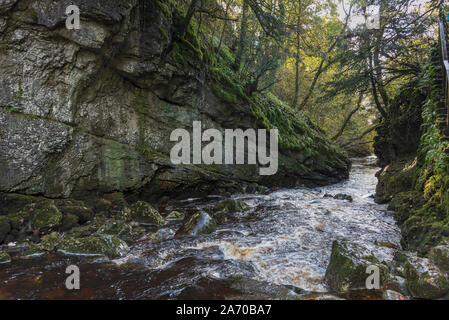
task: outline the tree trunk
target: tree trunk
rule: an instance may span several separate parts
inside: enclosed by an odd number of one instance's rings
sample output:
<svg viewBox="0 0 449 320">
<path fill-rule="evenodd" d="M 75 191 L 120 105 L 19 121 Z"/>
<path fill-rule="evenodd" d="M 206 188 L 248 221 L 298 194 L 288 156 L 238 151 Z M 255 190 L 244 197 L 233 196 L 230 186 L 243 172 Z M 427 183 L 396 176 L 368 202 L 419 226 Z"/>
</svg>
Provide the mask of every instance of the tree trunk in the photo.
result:
<svg viewBox="0 0 449 320">
<path fill-rule="evenodd" d="M 198 0 L 192 0 L 186 15 L 185 20 L 182 31 L 181 31 L 180 35 L 183 40 L 190 24 L 190 22 L 196 10 L 196 5 L 197 7 Z"/>
<path fill-rule="evenodd" d="M 240 34 L 239 41 L 239 45 L 234 64 L 234 70 L 239 71 L 240 71 L 244 51 L 246 42 L 247 41 L 246 36 L 248 28 L 248 13 L 249 7 L 248 2 L 247 0 L 243 0 L 242 17 Z"/>
</svg>

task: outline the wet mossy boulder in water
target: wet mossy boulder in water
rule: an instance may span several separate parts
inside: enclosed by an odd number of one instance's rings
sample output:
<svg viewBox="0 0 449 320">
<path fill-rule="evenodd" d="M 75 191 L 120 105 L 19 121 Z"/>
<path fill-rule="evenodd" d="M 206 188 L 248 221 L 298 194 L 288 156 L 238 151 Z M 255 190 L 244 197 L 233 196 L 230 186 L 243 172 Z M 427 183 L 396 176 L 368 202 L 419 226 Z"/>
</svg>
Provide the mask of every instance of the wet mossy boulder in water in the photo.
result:
<svg viewBox="0 0 449 320">
<path fill-rule="evenodd" d="M 175 232 L 173 230 L 169 229 L 161 229 L 157 231 L 150 235 L 148 239 L 154 242 L 158 242 L 170 239 L 175 235 Z"/>
<path fill-rule="evenodd" d="M 249 209 L 250 207 L 245 202 L 231 198 L 229 198 L 219 202 L 215 207 L 214 210 L 216 212 L 223 212 L 232 213 L 245 211 Z"/>
<path fill-rule="evenodd" d="M 11 262 L 11 256 L 7 253 L 3 251 L 0 251 L 0 264 L 5 264 Z"/>
<path fill-rule="evenodd" d="M 415 298 L 428 299 L 434 299 L 444 297 L 449 291 L 449 281 L 447 275 L 443 272 L 427 258 L 420 258 L 414 254 L 408 253 L 403 272 L 406 279 L 407 288 L 412 296 Z"/>
<path fill-rule="evenodd" d="M 225 223 L 231 221 L 238 220 L 238 213 L 246 211 L 250 208 L 245 202 L 231 198 L 223 200 L 216 205 L 214 209 L 214 217 L 218 223 Z"/>
<path fill-rule="evenodd" d="M 57 228 L 61 224 L 63 217 L 61 213 L 51 200 L 43 200 L 25 207 L 25 211 L 31 212 L 31 226 L 32 230 L 40 232 L 40 233 Z"/>
<path fill-rule="evenodd" d="M 209 214 L 204 211 L 198 211 L 190 217 L 186 223 L 176 232 L 175 238 L 179 238 L 187 236 L 196 236 L 204 234 L 209 234 L 215 232 L 217 226 L 215 221 Z"/>
<path fill-rule="evenodd" d="M 131 225 L 125 222 L 120 220 L 119 221 L 111 220 L 113 221 L 109 221 L 100 227 L 97 231 L 97 233 L 102 234 L 110 235 L 114 235 L 122 239 L 123 240 L 128 240 L 130 239 L 132 235 L 133 229 Z"/>
<path fill-rule="evenodd" d="M 332 246 L 332 250 L 330 260 L 325 275 L 325 279 L 331 290 L 338 292 L 360 289 L 366 289 L 366 281 L 370 274 L 367 272 L 367 268 L 372 265 L 379 267 L 380 277 L 380 287 L 388 278 L 388 268 L 380 262 L 368 249 L 356 243 L 353 243 L 346 240 L 335 240 Z"/>
<path fill-rule="evenodd" d="M 130 208 L 122 212 L 123 218 L 127 221 L 133 221 L 137 222 L 141 224 L 154 225 L 158 225 L 160 226 L 165 224 L 165 220 L 154 207 L 147 203 L 143 201 L 138 201 L 133 204 Z"/>
<path fill-rule="evenodd" d="M 62 253 L 72 255 L 102 256 L 102 255 L 112 259 L 118 258 L 125 255 L 129 250 L 129 248 L 125 242 L 117 237 L 113 235 L 97 235 L 83 238 L 68 238 L 63 240 L 60 244 L 59 249 Z"/>
<path fill-rule="evenodd" d="M 449 273 L 449 240 L 445 240 L 445 241 L 441 243 L 437 246 L 431 249 L 429 253 L 429 259 L 442 271 L 446 273 Z"/>
</svg>

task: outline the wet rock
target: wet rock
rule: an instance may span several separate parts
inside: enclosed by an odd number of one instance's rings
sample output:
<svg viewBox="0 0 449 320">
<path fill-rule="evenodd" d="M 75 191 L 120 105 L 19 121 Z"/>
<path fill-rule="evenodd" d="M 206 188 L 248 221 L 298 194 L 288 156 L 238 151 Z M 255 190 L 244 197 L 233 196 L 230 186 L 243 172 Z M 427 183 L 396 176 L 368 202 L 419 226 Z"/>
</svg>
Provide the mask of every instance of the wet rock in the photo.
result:
<svg viewBox="0 0 449 320">
<path fill-rule="evenodd" d="M 446 274 L 445 274 L 427 258 L 421 258 L 412 253 L 406 253 L 407 258 L 404 267 L 404 274 L 406 281 L 407 287 L 411 295 L 416 298 L 429 299 L 434 299 L 442 297 L 449 292 L 449 281 Z"/>
<path fill-rule="evenodd" d="M 344 291 L 356 289 L 366 289 L 366 280 L 369 275 L 367 271 L 368 266 L 374 265 L 379 267 L 380 275 L 380 287 L 388 278 L 388 269 L 366 248 L 358 244 L 346 241 L 347 240 L 334 240 L 332 247 L 332 251 L 328 267 L 325 275 L 325 279 L 330 288 L 334 291 Z"/>
<path fill-rule="evenodd" d="M 216 231 L 216 223 L 214 219 L 210 215 L 204 211 L 198 211 L 190 217 L 186 223 L 176 232 L 175 238 L 179 238 L 185 236 L 195 236 L 203 234 L 208 234 L 212 233 Z"/>
<path fill-rule="evenodd" d="M 0 264 L 3 264 L 11 262 L 11 256 L 7 253 L 3 251 L 0 251 Z"/>
<path fill-rule="evenodd" d="M 408 300 L 407 298 L 400 293 L 392 290 L 387 290 L 383 292 L 382 298 L 385 300 Z"/>
<path fill-rule="evenodd" d="M 232 213 L 244 211 L 248 210 L 250 208 L 245 202 L 231 198 L 229 198 L 219 202 L 215 207 L 214 210 L 216 212 L 221 212 Z"/>
<path fill-rule="evenodd" d="M 133 229 L 131 225 L 123 221 L 114 221 L 114 220 L 108 222 L 100 227 L 97 231 L 97 233 L 109 235 L 114 235 L 126 241 L 131 239 Z"/>
<path fill-rule="evenodd" d="M 405 296 L 409 296 L 410 295 L 406 284 L 406 279 L 400 276 L 396 275 L 391 275 L 390 279 L 387 282 L 384 286 L 384 289 L 390 290 L 396 292 L 397 292 Z"/>
<path fill-rule="evenodd" d="M 449 273 L 449 241 L 447 240 L 446 240 L 439 245 L 431 249 L 429 253 L 429 259 L 442 271 L 446 273 Z"/>
<path fill-rule="evenodd" d="M 148 239 L 154 242 L 158 242 L 170 239 L 174 237 L 175 233 L 172 229 L 161 229 L 156 232 L 150 235 Z"/>
<path fill-rule="evenodd" d="M 185 216 L 185 214 L 181 212 L 176 211 L 172 211 L 169 215 L 166 216 L 166 220 L 184 220 Z"/>
<path fill-rule="evenodd" d="M 353 202 L 353 200 L 352 196 L 344 194 L 336 194 L 334 197 L 335 199 L 340 200 L 347 200 L 345 201 Z"/>
<path fill-rule="evenodd" d="M 130 221 L 134 221 L 142 224 L 153 225 L 165 225 L 165 220 L 154 207 L 147 203 L 143 201 L 139 201 L 134 203 L 130 208 L 122 213 L 125 220 Z"/>
<path fill-rule="evenodd" d="M 91 256 L 92 255 L 103 255 L 111 259 L 118 258 L 126 254 L 129 250 L 129 248 L 125 242 L 117 237 L 113 235 L 96 235 L 94 236 L 88 237 L 76 239 L 77 238 L 68 238 L 63 240 L 59 246 L 59 250 L 64 254 L 83 255 Z"/>
<path fill-rule="evenodd" d="M 353 200 L 352 196 L 344 194 L 338 194 L 334 195 L 328 194 L 327 193 L 322 197 L 325 198 L 333 198 L 339 200 L 345 200 L 351 202 L 353 202 Z"/>
</svg>

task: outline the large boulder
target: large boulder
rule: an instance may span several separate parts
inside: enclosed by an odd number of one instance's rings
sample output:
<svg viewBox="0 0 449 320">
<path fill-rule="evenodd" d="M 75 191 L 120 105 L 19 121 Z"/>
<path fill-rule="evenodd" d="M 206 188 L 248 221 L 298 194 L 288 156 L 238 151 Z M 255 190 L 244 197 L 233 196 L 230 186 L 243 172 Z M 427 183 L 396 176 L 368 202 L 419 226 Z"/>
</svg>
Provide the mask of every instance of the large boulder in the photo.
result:
<svg viewBox="0 0 449 320">
<path fill-rule="evenodd" d="M 113 235 L 96 235 L 92 236 L 83 238 L 69 238 L 65 239 L 60 243 L 59 247 L 59 251 L 66 254 L 73 255 L 99 256 L 103 255 L 111 259 L 118 258 L 125 255 L 129 250 L 129 248 L 126 243 L 117 237 Z"/>
<path fill-rule="evenodd" d="M 449 273 L 449 240 L 446 240 L 441 243 L 437 246 L 431 249 L 429 253 L 429 259 L 442 271 L 446 273 Z"/>
<path fill-rule="evenodd" d="M 175 238 L 178 238 L 186 236 L 196 236 L 204 234 L 208 234 L 212 233 L 216 231 L 216 223 L 214 219 L 210 215 L 204 211 L 198 211 L 190 217 L 186 223 L 176 232 Z"/>
<path fill-rule="evenodd" d="M 142 224 L 153 225 L 165 225 L 165 220 L 154 207 L 147 203 L 143 201 L 138 201 L 132 205 L 129 209 L 123 212 L 124 218 L 129 221 L 134 221 Z"/>
<path fill-rule="evenodd" d="M 366 272 L 369 266 L 375 266 L 379 268 L 380 286 L 382 287 L 388 278 L 388 268 L 383 264 L 366 248 L 356 243 L 353 243 L 346 240 L 335 240 L 332 246 L 332 250 L 330 260 L 325 275 L 325 279 L 331 290 L 338 292 L 359 289 L 366 289 L 366 281 L 370 274 Z"/>
<path fill-rule="evenodd" d="M 447 274 L 444 273 L 428 259 L 419 257 L 415 254 L 411 253 L 406 253 L 406 260 L 404 266 L 404 275 L 406 279 L 406 284 L 410 293 L 414 298 L 431 299 L 441 298 L 449 292 L 449 282 Z"/>
<path fill-rule="evenodd" d="M 0 264 L 5 264 L 11 262 L 11 256 L 7 253 L 3 251 L 0 251 Z"/>
</svg>

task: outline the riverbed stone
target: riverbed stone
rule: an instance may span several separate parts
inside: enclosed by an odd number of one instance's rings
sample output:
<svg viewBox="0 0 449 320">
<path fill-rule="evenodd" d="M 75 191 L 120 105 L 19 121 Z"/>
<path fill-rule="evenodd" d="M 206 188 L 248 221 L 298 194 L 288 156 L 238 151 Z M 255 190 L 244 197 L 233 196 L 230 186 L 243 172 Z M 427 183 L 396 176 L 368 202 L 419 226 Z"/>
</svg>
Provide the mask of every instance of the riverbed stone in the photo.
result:
<svg viewBox="0 0 449 320">
<path fill-rule="evenodd" d="M 217 226 L 215 221 L 207 212 L 203 211 L 198 211 L 190 217 L 187 221 L 176 233 L 175 238 L 178 238 L 186 236 L 196 236 L 204 234 L 209 234 L 215 232 Z"/>
<path fill-rule="evenodd" d="M 388 268 L 380 262 L 369 250 L 362 245 L 344 240 L 335 240 L 332 246 L 332 250 L 330 260 L 325 275 L 325 279 L 331 290 L 339 292 L 357 289 L 366 289 L 366 279 L 368 278 L 367 267 L 373 265 L 378 267 L 380 272 L 380 285 L 381 287 L 388 277 Z"/>
<path fill-rule="evenodd" d="M 130 221 L 134 221 L 142 224 L 153 225 L 165 225 L 165 220 L 153 206 L 143 201 L 138 201 L 133 204 L 130 208 L 122 213 L 124 219 Z"/>
<path fill-rule="evenodd" d="M 5 264 L 11 262 L 11 256 L 7 253 L 3 251 L 0 251 L 0 264 Z"/>
<path fill-rule="evenodd" d="M 410 293 L 414 298 L 429 299 L 434 299 L 442 297 L 449 292 L 449 280 L 446 273 L 445 274 L 435 265 L 428 259 L 419 257 L 414 253 L 406 253 L 407 258 L 404 267 L 404 275 L 406 279 L 407 287 Z"/>
<path fill-rule="evenodd" d="M 58 248 L 61 252 L 66 254 L 95 256 L 98 255 L 103 255 L 111 259 L 118 258 L 126 254 L 129 250 L 129 248 L 125 242 L 117 237 L 113 235 L 97 235 L 83 238 L 68 238 L 63 240 Z"/>
<path fill-rule="evenodd" d="M 238 200 L 232 198 L 228 198 L 221 201 L 215 206 L 214 211 L 217 212 L 223 212 L 232 213 L 244 211 L 248 210 L 250 207 L 244 201 Z"/>
<path fill-rule="evenodd" d="M 181 212 L 177 211 L 172 211 L 166 216 L 166 220 L 184 220 L 185 216 L 185 214 Z"/>
<path fill-rule="evenodd" d="M 100 227 L 97 231 L 97 233 L 109 235 L 114 235 L 126 241 L 131 239 L 133 228 L 130 224 L 120 220 L 117 221 L 113 220 L 109 221 Z"/>
<path fill-rule="evenodd" d="M 429 259 L 442 271 L 446 273 L 449 273 L 449 240 L 445 240 L 437 246 L 431 249 L 429 253 Z"/>
</svg>

